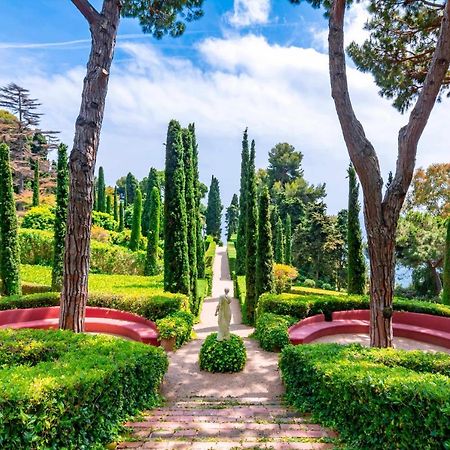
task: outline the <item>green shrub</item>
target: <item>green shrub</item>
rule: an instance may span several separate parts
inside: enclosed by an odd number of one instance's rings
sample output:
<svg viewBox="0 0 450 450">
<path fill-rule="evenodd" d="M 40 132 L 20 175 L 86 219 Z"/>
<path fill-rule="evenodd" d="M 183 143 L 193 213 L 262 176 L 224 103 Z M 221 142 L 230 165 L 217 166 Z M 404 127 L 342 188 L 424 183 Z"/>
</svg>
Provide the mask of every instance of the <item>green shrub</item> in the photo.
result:
<svg viewBox="0 0 450 450">
<path fill-rule="evenodd" d="M 298 272 L 295 267 L 283 264 L 274 264 L 275 291 L 278 293 L 289 292 L 292 286 L 292 282 L 298 277 Z"/>
<path fill-rule="evenodd" d="M 51 292 L 53 288 L 49 285 L 45 285 L 34 283 L 22 282 L 22 294 L 25 295 L 39 293 L 44 293 Z"/>
<path fill-rule="evenodd" d="M 114 231 L 118 229 L 119 224 L 114 219 L 112 215 L 103 212 L 97 211 L 92 211 L 92 224 L 103 228 L 110 231 Z"/>
<path fill-rule="evenodd" d="M 246 349 L 242 338 L 234 334 L 231 335 L 229 340 L 217 341 L 217 333 L 212 333 L 207 337 L 202 345 L 199 356 L 200 369 L 212 372 L 218 372 L 222 373 L 229 372 L 238 372 L 244 369 L 246 361 Z"/>
<path fill-rule="evenodd" d="M 191 337 L 194 320 L 194 316 L 190 312 L 184 311 L 178 311 L 156 321 L 156 323 L 161 339 L 169 339 L 176 336 L 176 348 L 180 348 L 184 343 L 189 341 Z"/>
<path fill-rule="evenodd" d="M 216 247 L 217 245 L 212 236 L 207 236 L 206 241 L 207 248 L 204 259 L 205 263 L 205 277 L 208 282 L 208 295 L 211 295 L 212 290 L 213 268 L 214 261 L 215 257 Z"/>
<path fill-rule="evenodd" d="M 43 265 L 52 265 L 53 259 L 53 232 L 48 231 L 28 229 L 20 228 L 18 234 L 20 253 L 20 259 L 22 264 Z"/>
<path fill-rule="evenodd" d="M 297 319 L 290 316 L 282 316 L 269 313 L 266 313 L 259 316 L 256 322 L 256 327 L 254 335 L 264 350 L 274 352 L 279 351 L 291 342 L 289 340 L 288 328 L 292 325 L 297 322 Z"/>
<path fill-rule="evenodd" d="M 331 285 L 332 284 L 327 283 L 323 283 L 321 287 L 324 290 L 331 290 L 333 289 Z"/>
<path fill-rule="evenodd" d="M 304 283 L 303 281 L 303 286 L 311 288 L 315 288 L 316 286 L 316 282 L 314 280 L 310 279 L 305 279 Z"/>
<path fill-rule="evenodd" d="M 30 209 L 23 217 L 21 227 L 31 229 L 53 231 L 54 228 L 55 216 L 54 212 L 47 206 L 35 206 Z"/>
<path fill-rule="evenodd" d="M 45 449 L 99 449 L 116 438 L 124 420 L 141 410 L 156 406 L 160 401 L 158 393 L 159 387 L 168 366 L 167 357 L 162 349 L 114 337 L 77 334 L 66 331 L 36 330 L 0 330 L 0 408 L 2 412 L 0 423 L 0 448 Z"/>
<path fill-rule="evenodd" d="M 131 236 L 131 230 L 125 228 L 122 232 L 116 231 L 109 231 L 109 244 L 116 245 L 129 248 Z M 139 243 L 139 250 L 146 250 L 147 244 L 147 238 L 141 235 Z"/>
<path fill-rule="evenodd" d="M 234 280 L 235 276 L 236 268 L 236 250 L 234 241 L 228 241 L 227 244 L 227 253 L 228 257 L 230 274 L 232 279 Z"/>
<path fill-rule="evenodd" d="M 336 344 L 318 344 L 312 345 L 287 346 L 283 349 L 280 361 L 280 367 L 287 394 L 287 400 L 302 411 L 312 411 L 315 419 L 325 425 L 337 428 L 342 439 L 352 447 L 377 450 L 412 449 L 445 449 L 450 447 L 450 381 L 449 376 L 450 356 L 445 354 L 430 355 L 419 351 L 413 352 L 389 349 L 370 349 L 356 345 L 344 346 Z"/>
</svg>

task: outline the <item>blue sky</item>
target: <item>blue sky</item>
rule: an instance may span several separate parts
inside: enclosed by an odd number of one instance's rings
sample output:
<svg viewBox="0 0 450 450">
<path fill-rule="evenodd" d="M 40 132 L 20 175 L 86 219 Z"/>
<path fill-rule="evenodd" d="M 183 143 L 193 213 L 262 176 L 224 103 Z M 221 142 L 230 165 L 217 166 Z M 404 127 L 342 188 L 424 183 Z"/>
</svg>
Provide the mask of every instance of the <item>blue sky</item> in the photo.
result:
<svg viewBox="0 0 450 450">
<path fill-rule="evenodd" d="M 257 141 L 257 167 L 266 167 L 268 150 L 279 142 L 289 142 L 304 153 L 305 177 L 312 183 L 326 182 L 328 189 L 327 203 L 331 214 L 345 207 L 347 193 L 345 175 L 348 158 L 330 95 L 326 48 L 327 24 L 321 12 L 312 9 L 307 5 L 293 6 L 286 0 L 205 0 L 205 17 L 189 25 L 185 35 L 177 40 L 167 37 L 159 41 L 143 34 L 136 20 L 128 19 L 121 23 L 110 83 L 97 165 L 104 165 L 108 184 L 130 171 L 142 178 L 151 166 L 163 168 L 166 125 L 171 118 L 178 119 L 184 125 L 195 120 L 199 141 L 201 179 L 208 184 L 212 173 L 219 178 L 224 205 L 228 205 L 239 184 L 240 144 L 243 129 L 248 125 L 250 136 Z M 39 98 L 44 112 L 43 127 L 61 130 L 62 140 L 71 146 L 90 43 L 88 27 L 81 15 L 69 0 L 2 0 L 2 26 L 0 30 L 1 85 L 14 81 L 30 89 L 32 96 Z M 397 132 L 407 119 L 390 106 L 389 102 L 380 98 L 370 75 L 359 73 L 350 66 L 348 75 L 355 109 L 377 149 L 384 175 L 395 168 Z M 448 101 L 436 107 L 419 147 L 418 166 L 450 160 L 444 124 L 448 123 L 449 111 Z M 347 14 L 346 40 L 361 42 L 365 36 L 363 28 L 367 15 L 363 1 Z M 92 1 L 98 7 L 102 2 Z"/>
</svg>

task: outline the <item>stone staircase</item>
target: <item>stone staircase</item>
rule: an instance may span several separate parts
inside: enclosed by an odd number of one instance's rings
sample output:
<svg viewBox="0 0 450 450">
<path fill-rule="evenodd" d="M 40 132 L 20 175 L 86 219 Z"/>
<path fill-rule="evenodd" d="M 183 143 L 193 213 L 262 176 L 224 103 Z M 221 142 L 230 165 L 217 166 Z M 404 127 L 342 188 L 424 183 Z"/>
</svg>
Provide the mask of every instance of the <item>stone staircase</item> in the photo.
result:
<svg viewBox="0 0 450 450">
<path fill-rule="evenodd" d="M 198 397 L 175 402 L 148 412 L 142 417 L 142 421 L 127 423 L 130 433 L 127 441 L 120 444 L 117 449 L 162 449 L 167 450 L 178 449 L 209 450 L 250 449 L 284 449 L 334 449 L 336 433 L 310 422 L 309 415 L 301 415 L 286 407 L 279 400 L 269 399 L 251 399 L 239 398 L 211 399 Z"/>
</svg>

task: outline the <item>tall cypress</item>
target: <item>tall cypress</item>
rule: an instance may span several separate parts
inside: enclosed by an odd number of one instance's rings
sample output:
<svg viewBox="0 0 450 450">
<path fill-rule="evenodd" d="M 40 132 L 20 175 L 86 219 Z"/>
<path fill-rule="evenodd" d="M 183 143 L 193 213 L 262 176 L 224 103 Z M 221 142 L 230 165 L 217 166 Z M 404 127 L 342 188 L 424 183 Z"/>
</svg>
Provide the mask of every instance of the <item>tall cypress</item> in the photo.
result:
<svg viewBox="0 0 450 450">
<path fill-rule="evenodd" d="M 443 287 L 442 300 L 444 304 L 450 305 L 450 217 L 447 220 L 447 230 L 446 239 L 444 260 L 443 279 Z"/>
<path fill-rule="evenodd" d="M 287 213 L 285 224 L 285 232 L 284 259 L 284 263 L 288 265 L 292 265 L 292 229 L 291 216 Z"/>
<path fill-rule="evenodd" d="M 94 211 L 98 211 L 98 206 L 97 189 L 97 181 L 98 180 L 94 179 L 93 190 L 93 209 Z"/>
<path fill-rule="evenodd" d="M 116 185 L 114 189 L 113 200 L 113 217 L 116 222 L 120 221 L 119 220 L 119 201 L 118 196 L 117 187 Z"/>
<path fill-rule="evenodd" d="M 157 275 L 159 271 L 158 264 L 159 234 L 160 234 L 161 200 L 160 192 L 157 186 L 154 186 L 150 195 L 149 225 L 147 237 L 148 239 L 146 260 L 145 267 L 145 275 L 150 276 Z"/>
<path fill-rule="evenodd" d="M 247 220 L 246 221 L 246 240 L 245 244 L 246 252 L 246 313 L 248 323 L 253 323 L 257 299 L 256 282 L 257 252 L 257 244 L 258 240 L 257 227 L 257 193 L 255 167 L 255 142 L 252 141 L 249 161 L 248 166 L 246 205 Z"/>
<path fill-rule="evenodd" d="M 197 213 L 196 208 L 197 204 L 196 193 L 196 185 L 194 177 L 192 137 L 189 129 L 186 128 L 182 130 L 183 152 L 183 159 L 185 175 L 185 193 L 186 207 L 187 229 L 187 235 L 188 251 L 190 275 L 191 306 L 191 310 L 195 315 L 197 312 L 197 251 L 197 247 L 196 243 L 197 235 L 196 229 L 197 223 Z"/>
<path fill-rule="evenodd" d="M 106 197 L 106 207 L 105 211 L 106 213 L 111 215 L 112 213 L 112 196 L 109 194 L 107 194 Z"/>
<path fill-rule="evenodd" d="M 124 209 L 125 209 L 124 205 L 124 201 L 120 200 L 119 205 L 119 226 L 118 231 L 120 232 L 124 231 L 125 222 L 124 213 Z"/>
<path fill-rule="evenodd" d="M 134 203 L 134 199 L 136 191 L 138 187 L 138 182 L 136 178 L 133 174 L 129 172 L 126 177 L 125 186 L 125 208 L 130 204 Z"/>
<path fill-rule="evenodd" d="M 103 167 L 100 167 L 99 169 L 97 187 L 97 207 L 98 211 L 103 212 L 107 211 L 106 210 L 106 190 L 105 192 L 106 187 L 105 184 L 104 171 Z"/>
<path fill-rule="evenodd" d="M 231 202 L 229 207 L 227 208 L 226 213 L 227 240 L 229 241 L 232 235 L 236 234 L 237 232 L 239 220 L 239 203 L 238 198 L 236 194 L 234 194 Z"/>
<path fill-rule="evenodd" d="M 149 231 L 150 225 L 150 213 L 152 200 L 152 196 L 153 188 L 156 187 L 160 193 L 160 188 L 157 170 L 152 167 L 149 172 L 147 179 L 146 193 L 145 200 L 143 208 L 142 221 L 142 235 L 147 236 Z"/>
<path fill-rule="evenodd" d="M 20 268 L 20 259 L 19 246 L 17 232 L 17 220 L 13 188 L 13 184 L 9 147 L 3 143 L 0 146 L 0 243 L 0 274 L 2 281 L 2 294 L 8 296 L 21 294 Z"/>
<path fill-rule="evenodd" d="M 272 235 L 270 219 L 270 200 L 268 188 L 265 186 L 262 191 L 259 198 L 258 219 L 258 239 L 257 256 L 256 279 L 256 300 L 255 309 L 260 295 L 266 292 L 272 292 L 274 288 L 273 259 Z"/>
<path fill-rule="evenodd" d="M 51 286 L 53 291 L 60 291 L 62 286 L 64 253 L 66 232 L 67 213 L 69 194 L 69 174 L 67 148 L 65 144 L 60 144 L 58 148 L 57 171 L 56 196 L 55 225 L 54 223 L 54 248 Z"/>
<path fill-rule="evenodd" d="M 172 119 L 168 127 L 166 149 L 165 174 L 164 235 L 164 287 L 166 291 L 190 295 L 189 261 L 187 239 L 187 225 L 185 191 L 185 179 L 183 159 L 183 146 L 180 123 Z"/>
<path fill-rule="evenodd" d="M 138 250 L 142 234 L 141 235 L 142 217 L 142 196 L 141 192 L 138 187 L 135 192 L 134 199 L 133 215 L 132 224 L 131 234 L 129 246 L 130 250 L 134 251 Z"/>
<path fill-rule="evenodd" d="M 236 248 L 236 275 L 244 275 L 246 272 L 246 260 L 247 254 L 245 244 L 246 246 L 247 218 L 247 200 L 249 156 L 248 131 L 246 127 L 243 135 L 241 159 L 240 189 L 239 206 L 239 218 Z"/>
<path fill-rule="evenodd" d="M 360 207 L 358 198 L 359 196 L 359 185 L 356 178 L 356 171 L 351 163 L 348 170 L 349 186 L 348 209 L 348 229 L 347 233 L 348 253 L 348 294 L 363 294 L 365 285 L 365 265 L 359 216 Z"/>
<path fill-rule="evenodd" d="M 213 175 L 211 179 L 211 183 L 210 188 L 208 194 L 208 199 L 206 217 L 206 231 L 207 235 L 213 236 L 216 240 L 220 240 L 221 236 L 221 221 L 223 206 L 221 202 L 220 195 L 220 191 L 219 182 L 217 178 Z"/>
<path fill-rule="evenodd" d="M 188 127 L 191 134 L 193 154 L 192 160 L 196 200 L 196 215 L 197 219 L 196 228 L 196 244 L 197 248 L 196 252 L 197 260 L 197 272 L 199 278 L 205 278 L 205 272 L 204 251 L 205 253 L 204 245 L 203 232 L 202 234 L 203 224 L 202 217 L 200 211 L 200 204 L 201 200 L 200 195 L 200 186 L 198 162 L 198 147 L 195 130 L 195 124 L 193 123 Z"/>
<path fill-rule="evenodd" d="M 34 163 L 34 172 L 33 191 L 32 206 L 39 206 L 40 202 L 40 174 L 39 159 L 37 158 Z"/>
<path fill-rule="evenodd" d="M 277 223 L 276 222 L 275 238 L 276 242 L 275 249 L 275 262 L 278 263 L 282 264 L 284 261 L 285 251 L 284 247 L 285 241 L 283 229 L 283 225 L 280 217 L 278 216 Z"/>
</svg>

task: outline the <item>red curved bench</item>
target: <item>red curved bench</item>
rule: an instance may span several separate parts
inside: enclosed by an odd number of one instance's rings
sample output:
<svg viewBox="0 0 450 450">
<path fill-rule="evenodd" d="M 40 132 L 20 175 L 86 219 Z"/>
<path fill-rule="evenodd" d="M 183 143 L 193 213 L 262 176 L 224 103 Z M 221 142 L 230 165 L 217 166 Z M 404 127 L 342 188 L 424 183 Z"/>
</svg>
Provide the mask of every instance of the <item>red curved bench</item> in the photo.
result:
<svg viewBox="0 0 450 450">
<path fill-rule="evenodd" d="M 158 337 L 159 335 L 155 323 L 140 316 L 127 312 L 112 309 L 96 307 L 86 307 L 85 331 L 90 332 L 95 332 L 119 335 L 137 341 L 156 346 L 159 346 Z M 46 307 L 8 310 L 0 311 L 0 328 L 10 328 L 17 329 L 26 328 L 57 329 L 59 324 L 59 314 L 60 306 L 54 307 Z"/>
<path fill-rule="evenodd" d="M 351 310 L 349 311 L 340 311 L 332 313 L 332 321 L 326 321 L 323 314 L 310 317 L 299 322 L 288 329 L 290 341 L 293 345 L 309 343 L 323 336 L 347 333 L 369 333 L 370 310 Z M 393 330 L 394 336 L 404 337 L 441 346 L 450 349 L 450 318 L 426 314 L 407 312 L 394 312 L 393 319 Z"/>
</svg>

